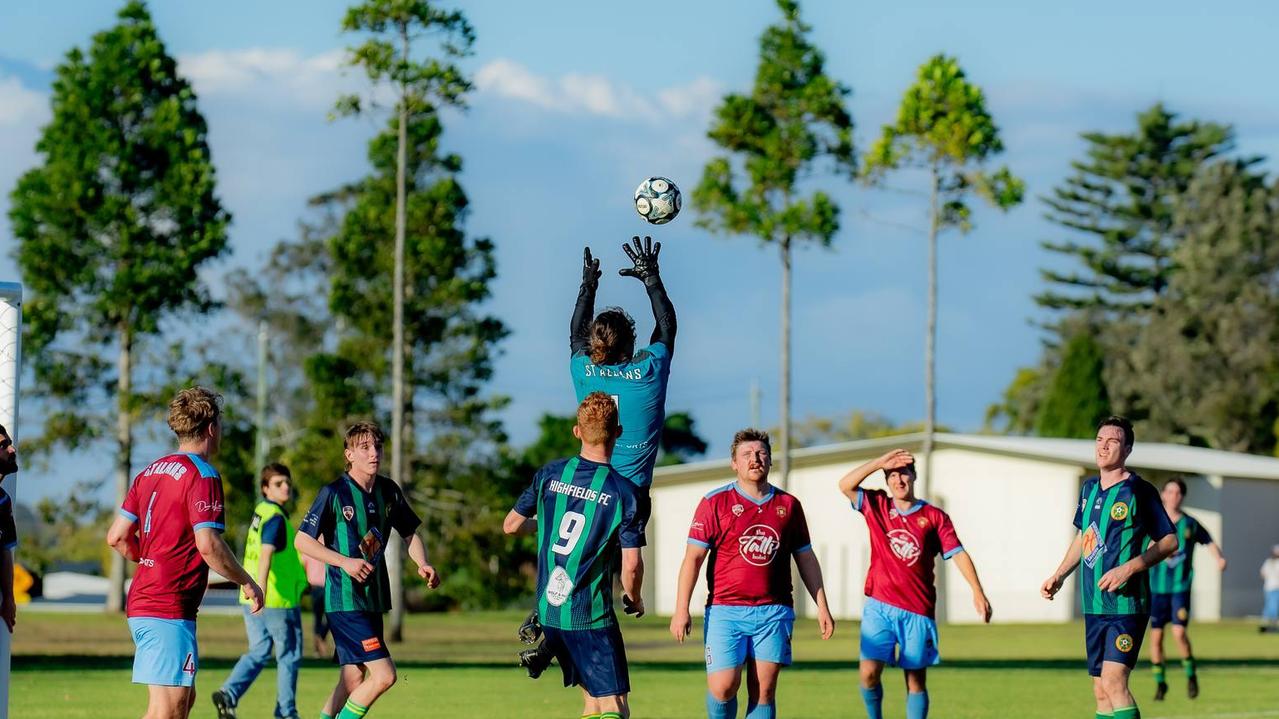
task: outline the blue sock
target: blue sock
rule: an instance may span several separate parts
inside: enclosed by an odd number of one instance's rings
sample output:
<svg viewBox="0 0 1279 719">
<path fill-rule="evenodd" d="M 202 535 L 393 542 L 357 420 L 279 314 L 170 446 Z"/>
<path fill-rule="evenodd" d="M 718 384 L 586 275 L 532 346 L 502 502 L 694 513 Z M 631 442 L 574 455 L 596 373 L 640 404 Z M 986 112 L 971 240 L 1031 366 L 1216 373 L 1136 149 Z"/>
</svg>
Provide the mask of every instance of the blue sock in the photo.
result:
<svg viewBox="0 0 1279 719">
<path fill-rule="evenodd" d="M 748 706 L 746 719 L 775 719 L 776 715 L 775 704 L 758 704 Z"/>
<path fill-rule="evenodd" d="M 706 698 L 707 713 L 708 719 L 736 719 L 737 707 L 737 699 L 736 695 L 722 702 L 715 698 L 708 690 Z"/>
<path fill-rule="evenodd" d="M 882 683 L 871 689 L 860 687 L 861 694 L 866 708 L 869 719 L 883 719 L 882 709 L 883 693 Z"/>
<path fill-rule="evenodd" d="M 929 696 L 926 690 L 925 692 L 913 693 L 908 692 L 906 701 L 907 715 L 907 719 L 926 719 L 929 707 Z"/>
</svg>

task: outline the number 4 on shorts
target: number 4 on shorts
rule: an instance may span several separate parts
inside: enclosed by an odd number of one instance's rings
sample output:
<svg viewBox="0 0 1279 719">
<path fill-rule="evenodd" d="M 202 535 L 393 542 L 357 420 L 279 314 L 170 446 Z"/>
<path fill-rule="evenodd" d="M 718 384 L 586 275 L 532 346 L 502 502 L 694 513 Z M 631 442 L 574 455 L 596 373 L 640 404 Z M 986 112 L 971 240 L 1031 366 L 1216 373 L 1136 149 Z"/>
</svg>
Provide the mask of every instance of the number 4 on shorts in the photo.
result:
<svg viewBox="0 0 1279 719">
<path fill-rule="evenodd" d="M 182 672 L 195 675 L 197 670 L 192 653 L 188 653 L 184 662 Z"/>
</svg>

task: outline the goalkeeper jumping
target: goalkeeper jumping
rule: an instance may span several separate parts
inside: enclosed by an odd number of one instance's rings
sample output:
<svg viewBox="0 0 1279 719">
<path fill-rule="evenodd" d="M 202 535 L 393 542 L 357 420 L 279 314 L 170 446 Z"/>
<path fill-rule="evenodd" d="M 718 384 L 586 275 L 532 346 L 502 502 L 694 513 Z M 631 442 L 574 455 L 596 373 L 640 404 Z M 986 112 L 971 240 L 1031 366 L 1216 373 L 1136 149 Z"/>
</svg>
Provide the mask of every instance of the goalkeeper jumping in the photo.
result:
<svg viewBox="0 0 1279 719">
<path fill-rule="evenodd" d="M 603 392 L 616 402 L 622 429 L 610 462 L 614 469 L 636 486 L 637 522 L 641 547 L 646 545 L 644 529 L 651 513 L 650 487 L 665 419 L 665 404 L 676 331 L 676 314 L 659 274 L 660 242 L 654 244 L 650 237 L 633 237 L 632 243 L 621 245 L 634 266 L 619 270 L 619 275 L 633 277 L 644 283 L 656 324 L 648 345 L 636 350 L 635 320 L 621 308 L 609 307 L 595 315 L 595 295 L 602 272 L 589 247 L 584 249 L 582 281 L 570 324 L 570 371 L 578 403 L 594 392 Z M 534 677 L 541 673 L 548 658 L 536 649 L 523 652 L 521 661 Z M 534 613 L 520 630 L 521 639 L 530 644 L 536 641 L 538 630 Z"/>
</svg>

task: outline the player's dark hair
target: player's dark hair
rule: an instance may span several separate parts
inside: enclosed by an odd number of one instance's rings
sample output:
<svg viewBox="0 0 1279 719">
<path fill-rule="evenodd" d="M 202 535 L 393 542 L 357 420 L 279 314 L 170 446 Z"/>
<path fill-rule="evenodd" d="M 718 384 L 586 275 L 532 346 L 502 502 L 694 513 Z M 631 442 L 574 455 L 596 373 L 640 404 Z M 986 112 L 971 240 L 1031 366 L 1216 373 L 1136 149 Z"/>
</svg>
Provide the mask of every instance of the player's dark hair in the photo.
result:
<svg viewBox="0 0 1279 719">
<path fill-rule="evenodd" d="M 365 437 L 370 437 L 379 448 L 384 444 L 385 436 L 383 432 L 377 424 L 371 421 L 361 421 L 350 426 L 345 433 L 344 440 L 344 449 L 351 449 L 357 441 Z M 350 469 L 351 463 L 346 461 L 345 469 Z"/>
<path fill-rule="evenodd" d="M 619 425 L 618 406 L 610 396 L 603 392 L 596 391 L 587 395 L 578 408 L 576 418 L 583 442 L 601 446 L 616 436 Z"/>
<path fill-rule="evenodd" d="M 600 312 L 590 326 L 590 348 L 589 353 L 592 363 L 599 365 L 621 364 L 630 360 L 633 354 L 636 337 L 634 320 L 623 309 L 616 307 L 609 307 Z"/>
<path fill-rule="evenodd" d="M 263 488 L 267 487 L 270 478 L 274 476 L 281 475 L 292 480 L 291 473 L 287 466 L 281 463 L 269 463 L 262 468 L 260 475 L 260 487 Z"/>
<path fill-rule="evenodd" d="M 742 443 L 755 441 L 762 442 L 771 457 L 771 445 L 770 438 L 767 432 L 753 428 L 746 428 L 735 433 L 730 449 L 730 458 L 735 458 L 737 449 Z"/>
<path fill-rule="evenodd" d="M 181 442 L 195 441 L 200 439 L 211 425 L 220 419 L 222 396 L 200 385 L 180 390 L 169 404 L 168 425 Z"/>
<path fill-rule="evenodd" d="M 3 424 L 0 424 L 0 434 L 3 434 L 4 436 L 12 438 Z"/>
<path fill-rule="evenodd" d="M 1174 484 L 1178 486 L 1184 499 L 1187 495 L 1187 485 L 1183 479 L 1179 477 L 1173 477 L 1166 480 L 1163 484 L 1163 489 L 1170 485 Z"/>
<path fill-rule="evenodd" d="M 1132 447 L 1135 442 L 1135 435 L 1132 424 L 1127 418 L 1116 415 L 1112 415 L 1101 422 L 1097 428 L 1099 432 L 1101 428 L 1108 426 L 1113 426 L 1118 427 L 1123 431 L 1125 439 L 1125 446 Z"/>
<path fill-rule="evenodd" d="M 883 469 L 885 478 L 886 479 L 893 473 L 904 473 L 908 472 L 917 477 L 917 470 L 914 462 L 912 462 L 896 469 Z"/>
</svg>

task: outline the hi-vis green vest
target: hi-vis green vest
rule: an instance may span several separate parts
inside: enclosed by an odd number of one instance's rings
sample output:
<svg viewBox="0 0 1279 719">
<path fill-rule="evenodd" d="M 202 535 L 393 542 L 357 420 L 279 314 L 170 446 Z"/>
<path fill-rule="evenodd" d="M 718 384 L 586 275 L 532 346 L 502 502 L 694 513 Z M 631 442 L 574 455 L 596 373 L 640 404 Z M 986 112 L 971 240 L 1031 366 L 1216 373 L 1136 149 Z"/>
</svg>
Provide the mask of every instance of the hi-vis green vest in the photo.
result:
<svg viewBox="0 0 1279 719">
<path fill-rule="evenodd" d="M 283 511 L 278 505 L 268 501 L 262 501 L 255 507 L 254 516 L 246 537 L 244 569 L 257 580 L 262 530 L 268 520 L 279 514 L 285 524 L 285 546 L 276 548 L 271 557 L 271 564 L 266 585 L 262 587 L 265 594 L 265 608 L 293 608 L 298 606 L 302 594 L 308 586 L 305 572 L 293 542 L 293 532 Z M 239 600 L 243 604 L 249 603 L 242 595 Z"/>
</svg>

